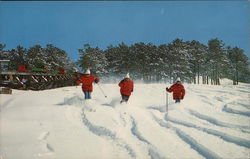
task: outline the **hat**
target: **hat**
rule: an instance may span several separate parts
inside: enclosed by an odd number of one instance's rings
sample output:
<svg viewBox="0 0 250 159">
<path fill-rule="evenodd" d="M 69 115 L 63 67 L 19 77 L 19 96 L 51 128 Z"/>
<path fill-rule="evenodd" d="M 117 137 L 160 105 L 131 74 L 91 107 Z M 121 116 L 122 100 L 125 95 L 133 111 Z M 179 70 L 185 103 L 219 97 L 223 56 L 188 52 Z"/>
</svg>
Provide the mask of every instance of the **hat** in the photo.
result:
<svg viewBox="0 0 250 159">
<path fill-rule="evenodd" d="M 125 78 L 130 78 L 130 77 L 129 73 L 127 73 Z"/>
<path fill-rule="evenodd" d="M 88 68 L 85 73 L 86 74 L 90 74 L 90 70 Z"/>
<path fill-rule="evenodd" d="M 181 81 L 179 77 L 176 79 L 176 82 L 180 81 L 179 82 Z"/>
</svg>

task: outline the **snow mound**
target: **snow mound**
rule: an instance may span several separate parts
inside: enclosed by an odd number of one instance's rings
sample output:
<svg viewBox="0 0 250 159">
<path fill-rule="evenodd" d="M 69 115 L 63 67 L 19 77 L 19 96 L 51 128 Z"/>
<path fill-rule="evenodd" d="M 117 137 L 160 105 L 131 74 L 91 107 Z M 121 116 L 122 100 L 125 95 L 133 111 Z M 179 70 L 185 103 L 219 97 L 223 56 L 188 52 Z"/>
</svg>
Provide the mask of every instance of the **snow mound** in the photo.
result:
<svg viewBox="0 0 250 159">
<path fill-rule="evenodd" d="M 250 84 L 242 84 L 233 86 L 230 80 L 223 79 L 221 86 L 197 85 L 192 85 L 184 84 L 186 91 L 186 96 L 179 104 L 175 104 L 172 98 L 172 94 L 166 94 L 166 85 L 162 84 L 141 84 L 136 83 L 134 91 L 130 98 L 128 103 L 119 104 L 121 99 L 117 84 L 105 84 L 101 85 L 108 97 L 104 97 L 100 89 L 95 85 L 91 100 L 85 100 L 80 87 L 68 87 L 51 90 L 32 92 L 34 91 L 22 91 L 14 90 L 12 95 L 1 95 L 0 142 L 0 158 L 17 159 L 32 159 L 36 158 L 55 159 L 77 159 L 88 158 L 97 159 L 101 158 L 108 159 L 134 159 L 132 158 L 145 159 L 187 158 L 250 158 L 250 106 L 249 104 Z"/>
</svg>

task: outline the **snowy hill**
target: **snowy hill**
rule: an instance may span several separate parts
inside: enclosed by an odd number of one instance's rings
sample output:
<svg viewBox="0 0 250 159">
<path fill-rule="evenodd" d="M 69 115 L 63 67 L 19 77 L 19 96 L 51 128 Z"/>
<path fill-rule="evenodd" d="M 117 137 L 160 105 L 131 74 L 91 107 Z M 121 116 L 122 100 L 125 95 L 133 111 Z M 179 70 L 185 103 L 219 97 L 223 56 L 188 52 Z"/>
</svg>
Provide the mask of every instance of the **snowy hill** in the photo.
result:
<svg viewBox="0 0 250 159">
<path fill-rule="evenodd" d="M 183 84 L 186 88 L 186 95 L 184 100 L 179 104 L 174 104 L 172 98 L 172 94 L 169 94 L 169 111 L 166 115 L 166 99 L 165 84 L 135 84 L 135 88 L 128 104 L 119 104 L 120 98 L 119 89 L 117 84 L 101 84 L 102 87 L 109 98 L 105 98 L 99 88 L 95 84 L 92 100 L 85 101 L 80 87 L 68 87 L 37 92 L 31 91 L 20 91 L 14 90 L 13 95 L 0 95 L 1 106 L 0 145 L 0 159 L 7 159 L 93 159 L 123 159 L 136 158 L 140 159 L 189 158 L 195 159 L 204 158 L 250 158 L 250 84 L 242 84 L 235 86 L 225 84 L 221 86 L 191 85 Z"/>
</svg>

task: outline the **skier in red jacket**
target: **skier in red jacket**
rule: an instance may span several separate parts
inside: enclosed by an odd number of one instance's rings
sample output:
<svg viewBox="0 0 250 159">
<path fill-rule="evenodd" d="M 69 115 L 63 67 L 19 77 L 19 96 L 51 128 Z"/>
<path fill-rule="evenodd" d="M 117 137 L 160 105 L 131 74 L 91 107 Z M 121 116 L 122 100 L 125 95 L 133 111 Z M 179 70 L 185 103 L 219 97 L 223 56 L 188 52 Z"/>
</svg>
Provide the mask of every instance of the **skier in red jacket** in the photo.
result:
<svg viewBox="0 0 250 159">
<path fill-rule="evenodd" d="M 91 93 L 93 90 L 92 82 L 93 84 L 93 82 L 97 83 L 99 82 L 99 78 L 95 76 L 90 74 L 90 70 L 88 68 L 86 72 L 86 73 L 79 78 L 76 82 L 76 84 L 80 85 L 78 84 L 82 83 L 82 89 L 84 93 L 85 97 L 85 99 L 91 99 Z"/>
<path fill-rule="evenodd" d="M 124 79 L 120 81 L 119 85 L 120 89 L 120 94 L 121 92 L 122 99 L 120 103 L 125 102 L 127 102 L 128 101 L 131 94 L 132 91 L 133 93 L 133 89 L 134 87 L 132 79 L 130 79 L 129 72 Z"/>
<path fill-rule="evenodd" d="M 181 83 L 180 78 L 177 78 L 176 82 L 169 88 L 167 86 L 166 91 L 171 92 L 173 92 L 173 98 L 175 101 L 175 103 L 180 103 L 180 100 L 183 100 L 185 95 L 185 89 L 183 85 Z"/>
</svg>

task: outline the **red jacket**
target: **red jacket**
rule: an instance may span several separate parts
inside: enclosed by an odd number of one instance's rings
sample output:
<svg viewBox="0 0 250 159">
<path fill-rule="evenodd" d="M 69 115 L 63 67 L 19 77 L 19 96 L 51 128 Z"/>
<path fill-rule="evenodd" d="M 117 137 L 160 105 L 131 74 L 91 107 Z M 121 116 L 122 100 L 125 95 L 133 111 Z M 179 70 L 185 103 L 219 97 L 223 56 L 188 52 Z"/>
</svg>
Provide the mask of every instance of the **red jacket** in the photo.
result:
<svg viewBox="0 0 250 159">
<path fill-rule="evenodd" d="M 17 71 L 22 72 L 29 72 L 29 71 L 26 67 L 26 65 L 19 65 Z"/>
<path fill-rule="evenodd" d="M 122 81 L 120 81 L 119 85 L 120 89 L 120 93 L 123 95 L 130 96 L 133 91 L 134 86 L 133 85 L 133 81 L 131 79 L 127 78 L 123 79 Z"/>
<path fill-rule="evenodd" d="M 172 85 L 167 91 L 169 92 L 173 92 L 173 99 L 183 99 L 185 95 L 185 90 L 183 85 L 181 84 L 176 83 Z"/>
<path fill-rule="evenodd" d="M 58 70 L 58 74 L 66 74 L 65 70 L 63 68 L 59 68 Z"/>
<path fill-rule="evenodd" d="M 99 82 L 99 78 L 98 78 L 93 75 L 89 75 L 85 74 L 81 76 L 76 82 L 76 84 L 78 84 L 82 83 L 82 90 L 84 91 L 88 91 L 92 92 L 93 90 L 92 82 L 93 84 L 93 82 L 97 83 Z"/>
</svg>

